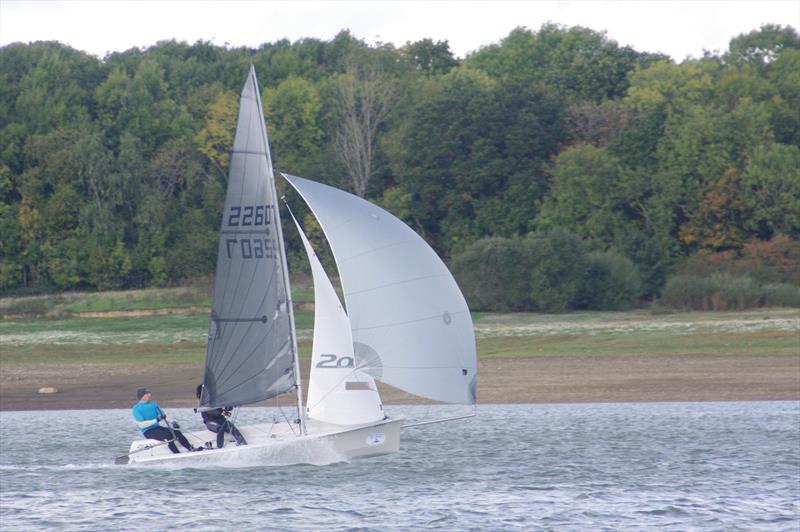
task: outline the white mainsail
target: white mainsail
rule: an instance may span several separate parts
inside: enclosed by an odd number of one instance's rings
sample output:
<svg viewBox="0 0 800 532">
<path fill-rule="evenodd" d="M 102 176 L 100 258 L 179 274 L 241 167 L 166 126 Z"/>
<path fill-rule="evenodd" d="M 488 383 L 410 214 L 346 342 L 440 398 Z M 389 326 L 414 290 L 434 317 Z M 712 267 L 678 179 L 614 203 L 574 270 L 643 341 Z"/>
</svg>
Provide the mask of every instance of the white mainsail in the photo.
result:
<svg viewBox="0 0 800 532">
<path fill-rule="evenodd" d="M 339 270 L 352 332 L 356 367 L 386 383 L 416 395 L 450 403 L 474 404 L 476 381 L 476 347 L 471 317 L 464 298 L 448 269 L 427 243 L 404 223 L 383 209 L 353 195 L 329 186 L 295 176 L 282 174 L 304 199 L 323 229 Z"/>
</svg>

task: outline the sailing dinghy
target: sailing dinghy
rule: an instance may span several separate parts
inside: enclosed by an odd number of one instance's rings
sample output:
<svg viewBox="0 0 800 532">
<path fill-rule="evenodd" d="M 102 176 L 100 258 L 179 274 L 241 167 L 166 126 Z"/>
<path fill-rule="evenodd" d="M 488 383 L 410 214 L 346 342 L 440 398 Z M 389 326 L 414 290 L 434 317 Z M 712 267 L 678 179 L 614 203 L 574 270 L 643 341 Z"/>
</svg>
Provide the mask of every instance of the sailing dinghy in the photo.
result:
<svg viewBox="0 0 800 532">
<path fill-rule="evenodd" d="M 255 70 L 252 66 L 241 97 L 221 230 L 200 409 L 243 406 L 260 402 L 294 390 L 297 396 L 297 416 L 292 420 L 237 426 L 249 444 L 175 455 L 161 442 L 146 439 L 134 441 L 124 463 L 146 463 L 252 461 L 272 461 L 284 451 L 313 464 L 319 452 L 347 459 L 374 456 L 398 452 L 403 418 L 389 418 L 384 411 L 375 380 L 425 398 L 448 403 L 476 405 L 476 352 L 472 321 L 465 300 L 450 272 L 431 248 L 413 230 L 385 210 L 347 192 L 300 177 L 282 174 L 307 204 L 323 230 L 337 265 L 346 305 L 346 311 L 301 227 L 294 219 L 310 262 L 314 285 L 315 309 L 312 356 L 307 399 L 304 407 L 289 277 L 275 182 Z M 216 435 L 208 431 L 184 432 L 191 443 L 214 441 Z"/>
</svg>

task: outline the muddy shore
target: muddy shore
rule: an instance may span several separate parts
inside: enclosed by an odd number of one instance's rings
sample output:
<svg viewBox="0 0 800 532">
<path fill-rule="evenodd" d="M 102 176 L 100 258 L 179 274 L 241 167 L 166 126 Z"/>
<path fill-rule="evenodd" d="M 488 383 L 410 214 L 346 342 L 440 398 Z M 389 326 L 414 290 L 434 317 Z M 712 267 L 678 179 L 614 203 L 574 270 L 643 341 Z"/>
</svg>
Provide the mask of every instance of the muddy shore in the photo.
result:
<svg viewBox="0 0 800 532">
<path fill-rule="evenodd" d="M 683 401 L 800 400 L 800 355 L 696 354 L 640 355 L 597 355 L 542 356 L 522 358 L 485 358 L 479 360 L 478 383 L 478 404 L 507 403 L 660 402 Z M 172 364 L 140 366 L 129 364 L 37 364 L 8 366 L 0 371 L 0 410 L 36 410 L 128 408 L 135 402 L 134 391 L 139 385 L 153 388 L 155 399 L 165 407 L 195 407 L 193 392 L 202 375 L 201 367 Z M 385 404 L 416 404 L 424 401 L 382 385 L 381 392 Z M 38 391 L 46 387 L 58 389 L 55 393 L 43 394 Z M 293 403 L 294 399 L 288 396 L 281 399 L 283 404 Z"/>
</svg>

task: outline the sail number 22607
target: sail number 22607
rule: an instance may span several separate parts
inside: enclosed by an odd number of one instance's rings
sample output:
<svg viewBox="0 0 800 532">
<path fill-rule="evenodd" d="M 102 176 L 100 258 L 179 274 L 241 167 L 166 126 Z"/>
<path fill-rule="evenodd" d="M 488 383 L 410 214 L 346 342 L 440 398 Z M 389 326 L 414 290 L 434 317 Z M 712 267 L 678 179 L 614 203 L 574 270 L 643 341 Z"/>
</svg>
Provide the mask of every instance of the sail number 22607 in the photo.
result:
<svg viewBox="0 0 800 532">
<path fill-rule="evenodd" d="M 247 206 L 231 206 L 229 209 L 227 225 L 231 227 L 244 227 L 268 225 L 272 224 L 272 205 L 249 205 Z"/>
<path fill-rule="evenodd" d="M 225 247 L 228 258 L 239 257 L 243 259 L 267 259 L 275 257 L 275 246 L 270 234 L 269 227 L 272 223 L 273 205 L 235 205 L 228 208 L 226 220 L 228 228 L 245 228 L 222 232 L 231 233 L 249 233 L 255 237 L 243 237 L 239 236 L 225 239 Z M 258 232 L 258 236 L 253 235 Z"/>
</svg>

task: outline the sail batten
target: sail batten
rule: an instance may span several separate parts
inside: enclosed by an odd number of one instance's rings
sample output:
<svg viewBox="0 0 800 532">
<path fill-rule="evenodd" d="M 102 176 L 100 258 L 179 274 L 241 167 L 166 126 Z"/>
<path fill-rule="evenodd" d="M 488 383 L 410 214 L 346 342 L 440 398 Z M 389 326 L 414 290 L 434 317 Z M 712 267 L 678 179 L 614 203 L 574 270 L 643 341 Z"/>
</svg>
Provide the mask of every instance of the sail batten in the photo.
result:
<svg viewBox="0 0 800 532">
<path fill-rule="evenodd" d="M 348 292 L 352 296 L 386 288 L 392 286 L 398 286 L 404 284 L 413 283 L 419 281 L 431 279 L 444 278 L 449 277 L 449 275 L 441 274 L 435 274 L 431 275 L 423 276 L 410 279 L 406 279 L 394 282 L 371 287 L 363 288 L 359 290 Z"/>
<path fill-rule="evenodd" d="M 441 320 L 442 316 L 439 314 L 436 315 L 428 316 L 404 322 L 390 322 L 382 324 L 379 324 L 367 327 L 362 327 L 354 328 L 354 330 L 363 331 L 373 330 L 380 329 L 385 329 L 399 326 L 406 325 L 423 322 L 431 320 Z M 453 315 L 464 314 L 462 313 L 456 313 Z"/>
</svg>

